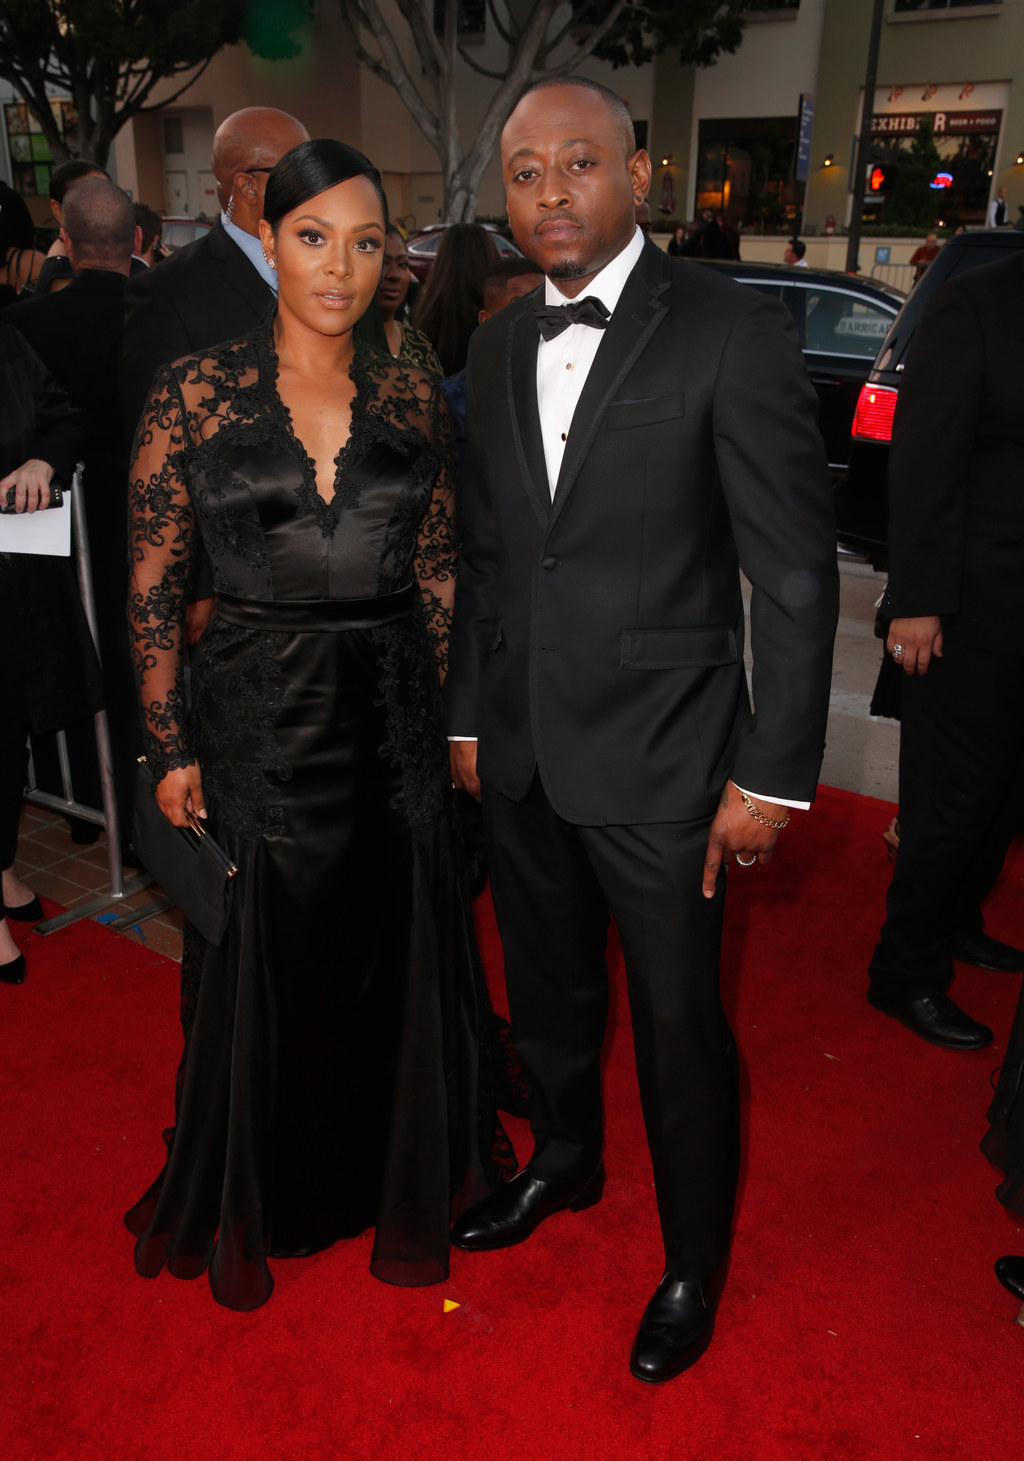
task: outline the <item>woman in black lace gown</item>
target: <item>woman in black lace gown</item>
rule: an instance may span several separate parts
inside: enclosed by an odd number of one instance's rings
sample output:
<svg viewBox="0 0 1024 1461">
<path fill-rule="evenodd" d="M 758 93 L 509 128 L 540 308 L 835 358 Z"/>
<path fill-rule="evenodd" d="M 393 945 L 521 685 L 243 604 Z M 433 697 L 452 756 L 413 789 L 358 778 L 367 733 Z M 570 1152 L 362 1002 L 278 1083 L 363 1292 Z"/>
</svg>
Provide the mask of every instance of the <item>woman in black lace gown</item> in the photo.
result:
<svg viewBox="0 0 1024 1461">
<path fill-rule="evenodd" d="M 378 288 L 387 218 L 379 175 L 362 155 L 336 142 L 305 142 L 280 161 L 268 180 L 263 245 L 281 281 L 276 313 L 247 337 L 160 370 L 140 426 L 132 475 L 133 571 L 130 612 L 146 739 L 161 809 L 179 826 L 187 803 L 202 814 L 241 869 L 228 931 L 221 948 L 188 938 L 182 991 L 186 1046 L 167 1166 L 129 1215 L 139 1273 L 195 1277 L 208 1268 L 214 1298 L 234 1309 L 255 1309 L 273 1290 L 266 1256 L 304 1255 L 375 1226 L 371 1272 L 389 1283 L 429 1284 L 447 1276 L 449 1215 L 493 1184 L 494 1108 L 481 1094 L 478 1033 L 487 1017 L 456 870 L 438 687 L 445 660 L 454 571 L 451 434 L 438 380 L 353 342 L 352 328 Z M 192 712 L 186 717 L 182 675 L 182 619 L 192 546 L 200 535 L 213 565 L 218 611 L 192 662 Z"/>
</svg>

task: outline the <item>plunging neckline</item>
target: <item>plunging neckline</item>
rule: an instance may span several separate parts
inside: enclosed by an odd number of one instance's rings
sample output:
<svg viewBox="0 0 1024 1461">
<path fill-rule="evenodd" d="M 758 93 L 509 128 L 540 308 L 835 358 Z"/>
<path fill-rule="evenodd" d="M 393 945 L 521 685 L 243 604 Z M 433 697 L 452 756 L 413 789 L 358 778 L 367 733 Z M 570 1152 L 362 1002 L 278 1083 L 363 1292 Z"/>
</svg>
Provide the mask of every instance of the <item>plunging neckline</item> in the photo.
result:
<svg viewBox="0 0 1024 1461">
<path fill-rule="evenodd" d="M 279 361 L 274 340 L 272 313 L 258 342 L 258 365 L 260 374 L 277 409 L 285 437 L 298 460 L 300 468 L 300 486 L 297 494 L 301 511 L 315 513 L 324 537 L 332 534 L 346 506 L 351 506 L 358 495 L 357 491 L 345 491 L 344 474 L 352 458 L 371 380 L 361 357 L 361 344 L 357 340 L 348 374 L 355 388 L 351 403 L 349 434 L 333 459 L 333 493 L 326 499 L 319 489 L 315 462 L 296 431 L 290 409 L 278 390 Z"/>
</svg>

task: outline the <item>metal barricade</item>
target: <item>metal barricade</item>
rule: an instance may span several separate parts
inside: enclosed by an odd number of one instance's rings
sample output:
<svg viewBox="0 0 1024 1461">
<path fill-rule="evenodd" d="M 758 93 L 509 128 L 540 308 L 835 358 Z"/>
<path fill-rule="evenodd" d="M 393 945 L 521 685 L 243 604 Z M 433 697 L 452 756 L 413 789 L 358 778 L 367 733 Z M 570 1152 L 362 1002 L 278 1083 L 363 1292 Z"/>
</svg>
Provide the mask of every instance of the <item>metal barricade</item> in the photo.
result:
<svg viewBox="0 0 1024 1461">
<path fill-rule="evenodd" d="M 914 283 L 915 266 L 909 263 L 875 263 L 872 268 L 870 277 L 884 284 L 888 284 L 909 293 Z"/>
<path fill-rule="evenodd" d="M 123 871 L 121 832 L 114 789 L 111 744 L 106 710 L 100 709 L 94 718 L 102 808 L 93 808 L 75 799 L 67 741 L 64 730 L 57 731 L 57 748 L 64 796 L 60 797 L 35 787 L 34 767 L 30 768 L 31 783 L 25 798 L 37 805 L 105 828 L 108 844 L 109 889 L 58 915 L 34 925 L 34 932 L 44 936 L 90 916 L 152 885 L 154 879 L 142 871 L 125 883 Z M 82 464 L 74 474 L 70 495 L 72 554 L 83 607 L 98 658 L 100 651 L 86 517 L 82 504 Z M 142 909 L 132 911 L 128 918 L 116 920 L 113 926 L 129 926 L 170 906 L 169 900 L 162 899 Z"/>
</svg>

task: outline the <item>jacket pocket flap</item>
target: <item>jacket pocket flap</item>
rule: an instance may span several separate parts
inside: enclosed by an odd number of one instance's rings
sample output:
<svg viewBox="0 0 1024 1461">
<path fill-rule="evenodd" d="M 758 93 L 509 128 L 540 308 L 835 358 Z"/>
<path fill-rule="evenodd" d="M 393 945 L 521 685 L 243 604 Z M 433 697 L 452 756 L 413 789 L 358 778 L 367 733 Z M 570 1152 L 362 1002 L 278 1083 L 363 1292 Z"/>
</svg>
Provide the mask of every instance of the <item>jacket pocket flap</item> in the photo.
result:
<svg viewBox="0 0 1024 1461">
<path fill-rule="evenodd" d="M 607 408 L 606 419 L 607 427 L 612 430 L 649 425 L 680 418 L 685 415 L 685 393 L 681 391 L 653 398 L 622 399 L 611 402 Z"/>
<path fill-rule="evenodd" d="M 735 663 L 738 658 L 735 632 L 729 627 L 710 626 L 690 629 L 651 629 L 622 631 L 620 637 L 620 667 L 628 669 L 662 669 L 711 667 Z"/>
</svg>

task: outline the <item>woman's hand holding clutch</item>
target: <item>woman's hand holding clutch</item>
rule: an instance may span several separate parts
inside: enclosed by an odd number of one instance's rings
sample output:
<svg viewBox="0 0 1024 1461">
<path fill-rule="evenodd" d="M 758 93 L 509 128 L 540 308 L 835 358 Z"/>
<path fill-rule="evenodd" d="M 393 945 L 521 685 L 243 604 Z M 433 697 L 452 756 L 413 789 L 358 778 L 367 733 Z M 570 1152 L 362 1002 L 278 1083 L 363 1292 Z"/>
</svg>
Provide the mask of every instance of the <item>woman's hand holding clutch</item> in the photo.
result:
<svg viewBox="0 0 1024 1461">
<path fill-rule="evenodd" d="M 186 810 L 201 818 L 207 817 L 199 765 L 192 761 L 188 766 L 170 769 L 156 785 L 155 792 L 157 803 L 163 813 L 174 826 L 183 827 L 188 825 Z"/>
</svg>

